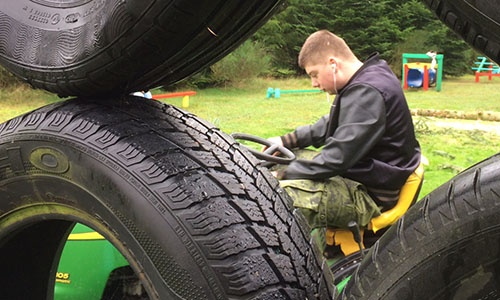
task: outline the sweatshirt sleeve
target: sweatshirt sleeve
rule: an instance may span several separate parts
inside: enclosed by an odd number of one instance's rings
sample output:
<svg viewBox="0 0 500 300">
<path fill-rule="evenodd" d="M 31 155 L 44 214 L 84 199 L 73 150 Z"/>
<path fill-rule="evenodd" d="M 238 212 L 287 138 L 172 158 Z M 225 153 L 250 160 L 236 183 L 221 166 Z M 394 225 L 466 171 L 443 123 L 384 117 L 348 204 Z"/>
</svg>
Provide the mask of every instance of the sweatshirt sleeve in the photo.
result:
<svg viewBox="0 0 500 300">
<path fill-rule="evenodd" d="M 329 115 L 327 114 L 318 120 L 315 124 L 302 126 L 297 127 L 295 131 L 280 137 L 284 146 L 289 149 L 300 148 L 305 148 L 312 145 L 316 147 L 319 147 L 323 145 L 325 140 L 326 132 L 328 128 Z"/>
<path fill-rule="evenodd" d="M 333 176 L 340 175 L 355 164 L 374 147 L 385 132 L 385 116 L 386 116 L 384 99 L 380 92 L 371 86 L 362 84 L 358 84 L 351 87 L 343 93 L 340 105 L 338 126 L 332 136 L 326 137 L 323 148 L 319 154 L 312 160 L 307 160 L 299 159 L 291 163 L 287 168 L 285 172 L 284 178 L 289 179 L 319 179 L 328 178 Z M 310 141 L 314 141 L 312 134 Z M 311 128 L 308 132 L 314 132 Z M 327 127 L 325 124 L 325 131 Z"/>
</svg>

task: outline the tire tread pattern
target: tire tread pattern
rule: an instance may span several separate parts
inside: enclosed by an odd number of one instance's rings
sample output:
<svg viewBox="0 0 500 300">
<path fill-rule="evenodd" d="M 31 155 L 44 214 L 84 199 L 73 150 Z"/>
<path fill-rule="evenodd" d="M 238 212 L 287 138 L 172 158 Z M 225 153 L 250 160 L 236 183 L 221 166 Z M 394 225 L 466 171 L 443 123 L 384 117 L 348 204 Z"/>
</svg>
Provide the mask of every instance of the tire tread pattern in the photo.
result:
<svg viewBox="0 0 500 300">
<path fill-rule="evenodd" d="M 495 215 L 500 209 L 500 184 L 500 158 L 496 155 L 466 170 L 425 197 L 416 204 L 376 242 L 344 291 L 342 295 L 344 299 L 388 299 L 383 296 L 391 288 L 397 287 L 402 290 L 411 283 L 403 279 L 406 272 L 412 269 L 414 265 L 426 260 L 455 242 L 474 235 L 482 228 L 487 228 L 486 219 L 496 219 Z M 401 274 L 394 277 L 390 275 L 395 273 Z M 399 275 L 402 280 L 394 281 Z M 415 299 L 410 297 L 404 299 Z"/>
<path fill-rule="evenodd" d="M 137 97 L 127 97 L 102 103 L 97 100 L 72 100 L 39 109 L 10 121 L 0 127 L 1 138 L 8 140 L 11 135 L 39 132 L 60 137 L 86 146 L 87 151 L 104 152 L 117 164 L 135 174 L 129 178 L 139 180 L 137 184 L 160 214 L 172 214 L 178 219 L 178 235 L 186 238 L 186 247 L 193 257 L 202 257 L 203 263 L 209 266 L 203 272 L 209 282 L 219 282 L 212 285 L 215 299 L 224 299 L 224 294 L 236 299 L 333 299 L 335 292 L 330 272 L 320 253 L 308 239 L 309 228 L 301 215 L 293 211 L 290 199 L 279 186 L 278 182 L 266 171 L 256 166 L 257 160 L 230 137 L 210 124 L 174 107 Z M 183 274 L 176 263 L 142 230 L 140 226 L 121 213 L 122 221 L 134 235 L 170 286 L 186 299 L 205 299 L 187 274 Z"/>
<path fill-rule="evenodd" d="M 260 27 L 277 10 L 279 0 L 253 1 L 234 1 L 156 0 L 130 1 L 111 0 L 104 1 L 101 9 L 93 15 L 91 21 L 79 27 L 65 30 L 51 31 L 31 26 L 12 18 L 0 9 L 0 25 L 4 30 L 0 34 L 0 63 L 16 75 L 36 88 L 41 88 L 65 96 L 93 96 L 122 95 L 141 90 L 148 90 L 161 84 L 168 85 L 183 79 L 220 59 L 238 46 Z"/>
<path fill-rule="evenodd" d="M 451 0 L 424 0 L 429 7 L 438 17 L 442 21 L 469 44 L 486 55 L 494 61 L 500 64 L 500 20 L 493 16 L 500 14 L 500 7 L 495 2 L 485 1 Z"/>
</svg>

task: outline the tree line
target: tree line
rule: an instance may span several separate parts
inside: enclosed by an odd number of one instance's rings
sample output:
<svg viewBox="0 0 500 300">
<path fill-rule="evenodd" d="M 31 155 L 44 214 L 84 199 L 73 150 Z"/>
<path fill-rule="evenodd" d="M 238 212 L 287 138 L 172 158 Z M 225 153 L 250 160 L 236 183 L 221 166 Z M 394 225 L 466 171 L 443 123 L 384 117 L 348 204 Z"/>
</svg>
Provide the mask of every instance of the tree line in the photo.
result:
<svg viewBox="0 0 500 300">
<path fill-rule="evenodd" d="M 200 80 L 205 83 L 237 81 L 250 74 L 278 77 L 293 76 L 304 73 L 297 66 L 297 56 L 304 41 L 312 32 L 322 29 L 330 30 L 344 39 L 362 61 L 375 51 L 380 53 L 381 57 L 389 62 L 390 66 L 397 75 L 401 76 L 401 53 L 425 53 L 432 50 L 444 55 L 444 76 L 458 76 L 471 72 L 472 61 L 478 53 L 473 50 L 459 37 L 439 21 L 420 0 L 289 0 L 281 4 L 280 12 L 270 20 L 246 43 L 223 60 L 194 78 L 193 82 Z M 247 66 L 253 62 L 259 67 L 253 69 Z"/>
</svg>

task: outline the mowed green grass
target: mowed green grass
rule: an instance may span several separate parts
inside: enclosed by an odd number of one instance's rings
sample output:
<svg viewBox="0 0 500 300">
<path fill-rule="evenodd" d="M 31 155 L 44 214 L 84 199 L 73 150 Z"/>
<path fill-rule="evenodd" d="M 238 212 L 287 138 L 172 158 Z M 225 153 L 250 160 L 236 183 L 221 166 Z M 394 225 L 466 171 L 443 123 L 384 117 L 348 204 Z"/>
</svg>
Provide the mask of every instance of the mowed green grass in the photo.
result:
<svg viewBox="0 0 500 300">
<path fill-rule="evenodd" d="M 310 124 L 329 112 L 333 98 L 329 103 L 325 93 L 285 94 L 280 98 L 266 98 L 266 92 L 268 87 L 286 90 L 311 89 L 310 82 L 306 77 L 302 78 L 281 80 L 273 79 L 253 79 L 235 86 L 197 90 L 197 95 L 190 97 L 190 106 L 186 110 L 212 123 L 227 133 L 244 132 L 264 137 L 278 136 L 294 130 L 297 126 Z M 460 171 L 498 152 L 500 148 L 500 140 L 498 134 L 479 130 L 451 130 L 441 125 L 437 126 L 434 118 L 414 117 L 417 135 L 423 152 L 430 162 L 426 168 L 425 181 L 420 195 L 423 196 L 450 179 Z M 441 92 L 437 92 L 432 88 L 426 92 L 419 89 L 409 89 L 406 94 L 410 108 L 441 109 L 472 111 L 500 111 L 500 77 L 489 81 L 483 76 L 480 83 L 474 83 L 474 77 L 471 75 L 462 77 L 444 80 Z M 44 105 L 62 100 L 52 94 L 42 91 L 34 91 L 25 87 L 0 91 L 0 118 L 1 122 Z M 181 98 L 171 98 L 163 101 L 180 107 L 182 102 Z M 158 94 L 166 92 L 158 89 L 151 92 Z M 491 124 L 500 126 L 500 122 Z"/>
<path fill-rule="evenodd" d="M 490 82 L 486 76 L 480 76 L 480 82 L 476 84 L 474 75 L 469 75 L 451 79 L 443 80 L 442 91 L 438 93 L 434 88 L 430 88 L 427 92 L 423 92 L 422 89 L 410 88 L 406 91 L 406 95 L 410 108 L 449 110 L 466 111 L 493 111 L 500 112 L 500 77 L 493 77 Z"/>
<path fill-rule="evenodd" d="M 24 85 L 13 88 L 0 89 L 0 124 L 19 115 L 26 113 L 40 107 L 63 100 L 54 94 L 41 90 L 34 90 L 25 85 Z"/>
</svg>

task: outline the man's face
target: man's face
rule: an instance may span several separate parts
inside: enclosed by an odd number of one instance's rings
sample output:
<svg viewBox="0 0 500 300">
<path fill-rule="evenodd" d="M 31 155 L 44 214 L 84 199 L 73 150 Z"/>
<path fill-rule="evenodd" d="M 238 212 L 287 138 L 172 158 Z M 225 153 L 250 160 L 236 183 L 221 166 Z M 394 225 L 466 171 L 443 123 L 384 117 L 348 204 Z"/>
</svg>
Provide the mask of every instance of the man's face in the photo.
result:
<svg viewBox="0 0 500 300">
<path fill-rule="evenodd" d="M 316 64 L 312 65 L 306 65 L 305 70 L 310 77 L 312 82 L 312 86 L 326 92 L 330 94 L 336 94 L 336 88 L 338 89 L 338 86 L 336 87 L 335 86 L 333 69 L 331 64 Z M 336 77 L 339 74 L 335 74 Z M 337 85 L 339 84 L 337 81 Z"/>
</svg>

